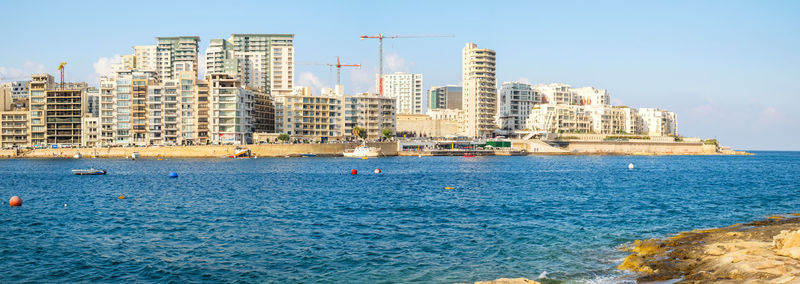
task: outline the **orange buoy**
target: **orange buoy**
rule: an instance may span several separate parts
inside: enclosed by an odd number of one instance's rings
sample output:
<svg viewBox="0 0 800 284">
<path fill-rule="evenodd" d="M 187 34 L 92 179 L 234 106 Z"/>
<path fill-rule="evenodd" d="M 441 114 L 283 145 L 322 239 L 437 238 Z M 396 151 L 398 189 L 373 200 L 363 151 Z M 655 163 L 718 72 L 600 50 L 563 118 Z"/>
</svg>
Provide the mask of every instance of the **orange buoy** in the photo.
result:
<svg viewBox="0 0 800 284">
<path fill-rule="evenodd" d="M 356 169 L 351 169 L 351 175 L 356 175 L 358 172 Z"/>
<path fill-rule="evenodd" d="M 375 175 L 376 174 L 380 174 L 382 172 L 381 169 L 377 168 L 374 170 Z"/>
<path fill-rule="evenodd" d="M 22 204 L 22 200 L 21 198 L 17 196 L 12 196 L 9 202 L 10 207 L 11 206 L 21 206 Z"/>
</svg>

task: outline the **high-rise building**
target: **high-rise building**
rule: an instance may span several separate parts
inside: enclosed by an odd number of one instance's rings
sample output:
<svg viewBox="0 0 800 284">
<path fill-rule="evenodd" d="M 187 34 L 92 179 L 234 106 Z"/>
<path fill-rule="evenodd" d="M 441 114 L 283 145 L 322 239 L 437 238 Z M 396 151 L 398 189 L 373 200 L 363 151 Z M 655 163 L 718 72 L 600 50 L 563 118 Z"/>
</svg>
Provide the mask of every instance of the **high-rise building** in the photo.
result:
<svg viewBox="0 0 800 284">
<path fill-rule="evenodd" d="M 29 89 L 29 104 L 30 108 L 29 121 L 29 145 L 43 147 L 50 145 L 62 145 L 81 146 L 81 118 L 85 112 L 85 96 L 88 85 L 84 83 L 66 83 L 62 86 L 54 82 L 53 76 L 46 74 L 33 74 Z"/>
<path fill-rule="evenodd" d="M 209 134 L 209 119 L 210 115 L 209 108 L 209 92 L 210 90 L 208 81 L 204 80 L 198 80 L 196 88 L 197 92 L 196 97 L 196 101 L 197 131 L 196 144 L 203 145 L 210 143 Z"/>
<path fill-rule="evenodd" d="M 209 86 L 210 106 L 209 110 L 210 114 L 209 120 L 210 138 L 212 143 L 217 144 L 247 144 L 251 143 L 253 130 L 253 107 L 254 97 L 252 93 L 244 88 L 239 81 L 229 74 L 208 74 L 207 78 Z"/>
<path fill-rule="evenodd" d="M 0 89 L 7 89 L 10 93 L 10 99 L 27 99 L 28 94 L 29 96 L 28 87 L 29 81 L 11 81 L 13 82 L 8 82 L 0 84 Z"/>
<path fill-rule="evenodd" d="M 140 71 L 157 71 L 157 45 L 144 45 L 142 46 L 133 46 L 134 52 L 134 68 Z"/>
<path fill-rule="evenodd" d="M 99 93 L 100 97 L 99 118 L 99 137 L 97 143 L 104 146 L 109 145 L 138 145 L 142 146 L 150 144 L 148 129 L 151 125 L 148 121 L 149 115 L 148 88 L 156 83 L 156 73 L 151 71 L 137 71 L 133 69 L 122 69 L 109 76 L 101 77 Z"/>
<path fill-rule="evenodd" d="M 384 96 L 396 99 L 396 109 L 397 113 L 410 114 L 419 114 L 423 113 L 423 74 L 410 74 L 408 73 L 398 72 L 393 74 L 383 74 L 384 78 L 383 82 L 384 86 Z"/>
<path fill-rule="evenodd" d="M 462 86 L 457 86 L 449 85 L 447 86 L 435 86 L 430 89 L 428 95 L 428 110 L 437 109 L 462 109 Z"/>
<path fill-rule="evenodd" d="M 497 112 L 497 102 L 496 71 L 495 67 L 496 63 L 496 51 L 484 48 L 478 48 L 477 44 L 471 43 L 467 43 L 462 52 L 462 110 L 464 110 L 465 120 L 460 126 L 462 135 L 473 137 L 491 137 L 495 128 L 495 116 Z"/>
<path fill-rule="evenodd" d="M 13 95 L 12 89 L 9 85 L 8 87 L 0 87 L 0 147 L 4 149 L 22 147 L 28 144 L 28 110 L 25 108 L 17 108 L 17 105 L 13 103 L 12 97 Z"/>
<path fill-rule="evenodd" d="M 532 107 L 536 104 L 541 103 L 541 99 L 537 94 L 530 84 L 518 82 L 507 82 L 503 83 L 498 96 L 498 118 L 497 120 L 498 126 L 506 135 L 511 134 L 515 131 L 525 129 L 525 124 L 530 114 Z"/>
<path fill-rule="evenodd" d="M 156 50 L 156 70 L 158 75 L 159 81 L 164 81 L 176 78 L 180 72 L 187 71 L 193 71 L 196 75 L 198 71 L 198 54 L 200 38 L 196 36 L 181 36 L 179 37 L 157 37 L 158 44 Z"/>
<path fill-rule="evenodd" d="M 206 74 L 217 74 L 222 73 L 231 75 L 241 79 L 239 76 L 244 75 L 240 70 L 239 62 L 234 55 L 234 49 L 231 41 L 220 39 L 213 39 L 209 41 L 209 46 L 206 51 Z"/>
<path fill-rule="evenodd" d="M 234 70 L 239 74 L 235 77 L 242 81 L 245 87 L 262 89 L 268 94 L 277 91 L 292 92 L 294 80 L 294 55 L 293 34 L 234 34 L 227 40 L 213 40 L 213 45 L 208 48 L 213 52 L 211 57 L 207 57 L 207 69 L 229 74 Z M 231 60 L 236 59 L 235 65 Z"/>
</svg>

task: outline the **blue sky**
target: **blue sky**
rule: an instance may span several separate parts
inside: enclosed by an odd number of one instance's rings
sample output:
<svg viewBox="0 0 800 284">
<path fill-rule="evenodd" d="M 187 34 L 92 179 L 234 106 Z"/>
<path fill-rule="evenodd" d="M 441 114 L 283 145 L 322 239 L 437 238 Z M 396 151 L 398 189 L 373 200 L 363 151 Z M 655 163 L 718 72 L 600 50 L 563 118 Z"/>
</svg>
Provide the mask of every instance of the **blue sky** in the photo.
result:
<svg viewBox="0 0 800 284">
<path fill-rule="evenodd" d="M 201 53 L 212 38 L 226 38 L 232 33 L 295 33 L 296 62 L 333 62 L 338 55 L 346 62 L 363 64 L 362 70 L 344 70 L 342 80 L 348 93 L 374 90 L 378 48 L 376 40 L 358 40 L 361 34 L 453 34 L 451 38 L 402 39 L 384 41 L 386 72 L 403 71 L 424 74 L 425 87 L 460 83 L 460 52 L 466 41 L 497 50 L 498 81 L 524 80 L 533 83 L 563 82 L 576 87 L 591 86 L 609 90 L 614 103 L 637 107 L 658 107 L 676 111 L 679 119 L 679 131 L 682 135 L 715 138 L 738 149 L 800 150 L 800 86 L 800 1 L 393 1 L 291 1 L 269 2 L 227 1 L 141 1 L 129 2 L 107 1 L 2 1 L 0 63 L 0 81 L 22 79 L 32 72 L 55 72 L 59 62 L 67 61 L 67 80 L 96 82 L 114 56 L 132 53 L 131 46 L 154 44 L 156 36 L 196 35 L 201 37 Z M 297 82 L 317 88 L 335 84 L 335 71 L 323 66 L 297 65 Z"/>
</svg>

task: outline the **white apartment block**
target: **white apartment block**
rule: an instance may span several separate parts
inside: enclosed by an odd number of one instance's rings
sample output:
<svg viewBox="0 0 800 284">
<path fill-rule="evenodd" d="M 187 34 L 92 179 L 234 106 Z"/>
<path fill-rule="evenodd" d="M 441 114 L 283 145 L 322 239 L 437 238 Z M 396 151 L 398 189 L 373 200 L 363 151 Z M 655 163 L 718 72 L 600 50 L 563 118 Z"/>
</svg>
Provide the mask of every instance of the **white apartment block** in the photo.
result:
<svg viewBox="0 0 800 284">
<path fill-rule="evenodd" d="M 235 58 L 232 44 L 230 41 L 222 39 L 213 39 L 209 41 L 209 46 L 206 51 L 206 74 L 216 74 L 223 73 L 232 75 L 240 79 L 239 76 L 244 75 L 241 71 L 238 59 Z"/>
<path fill-rule="evenodd" d="M 140 71 L 156 71 L 157 65 L 157 45 L 144 45 L 142 46 L 133 46 L 134 52 L 134 68 Z"/>
<path fill-rule="evenodd" d="M 228 74 L 209 74 L 207 76 L 209 87 L 209 95 L 210 99 L 209 104 L 209 139 L 214 144 L 234 144 L 238 145 L 251 143 L 254 123 L 253 113 L 254 103 L 254 97 L 253 93 L 247 90 L 242 86 L 240 81 Z"/>
<path fill-rule="evenodd" d="M 474 43 L 467 43 L 462 52 L 462 108 L 465 114 L 465 121 L 459 125 L 461 134 L 470 137 L 491 137 L 493 132 L 496 128 L 495 117 L 497 110 L 497 92 L 495 67 L 496 63 L 496 52 L 490 49 L 480 48 Z"/>
<path fill-rule="evenodd" d="M 642 121 L 642 133 L 653 136 L 674 136 L 678 134 L 677 123 L 677 115 L 673 112 L 668 111 L 656 108 L 639 108 L 638 112 Z"/>
<path fill-rule="evenodd" d="M 128 69 L 117 71 L 114 75 L 101 77 L 99 92 L 99 137 L 97 143 L 102 146 L 113 145 L 148 145 L 148 108 L 148 85 L 154 84 L 156 75 L 154 72 L 145 72 Z"/>
<path fill-rule="evenodd" d="M 180 72 L 188 71 L 192 71 L 197 75 L 198 67 L 198 54 L 200 38 L 196 36 L 182 36 L 178 37 L 157 37 L 158 44 L 156 48 L 156 69 L 159 81 L 164 81 L 176 78 Z"/>
<path fill-rule="evenodd" d="M 355 126 L 365 129 L 367 133 L 367 139 L 373 140 L 383 137 L 383 130 L 386 129 L 390 130 L 392 134 L 396 133 L 396 116 L 395 107 L 396 99 L 391 97 L 383 96 L 378 94 L 363 93 L 359 94 L 344 96 L 343 105 L 344 113 L 344 135 L 346 139 L 353 140 L 358 140 L 359 138 L 354 136 L 352 131 Z"/>
<path fill-rule="evenodd" d="M 396 108 L 398 114 L 423 114 L 423 74 L 412 74 L 400 72 L 392 74 L 383 74 L 384 78 L 383 82 L 384 86 L 384 95 L 391 98 L 395 98 L 397 103 Z"/>
<path fill-rule="evenodd" d="M 606 90 L 596 89 L 592 87 L 573 88 L 569 85 L 560 83 L 553 83 L 549 84 L 538 84 L 532 87 L 541 98 L 539 102 L 543 103 L 581 105 L 610 105 L 610 96 Z"/>
<path fill-rule="evenodd" d="M 521 130 L 525 129 L 525 124 L 532 108 L 537 104 L 541 103 L 541 98 L 530 84 L 518 82 L 504 82 L 498 95 L 498 108 L 497 121 L 499 129 L 506 134 L 510 134 L 517 130 Z"/>
<path fill-rule="evenodd" d="M 87 147 L 93 147 L 98 146 L 98 141 L 100 133 L 99 129 L 100 125 L 100 117 L 85 116 L 81 118 L 81 125 L 82 129 L 81 132 L 82 137 L 81 141 L 81 145 Z"/>
<path fill-rule="evenodd" d="M 221 57 L 226 58 L 223 51 L 232 50 L 231 58 L 235 58 L 238 66 L 234 69 L 239 73 L 236 77 L 243 82 L 246 87 L 262 89 L 269 94 L 274 91 L 292 92 L 294 80 L 294 50 L 293 39 L 294 35 L 290 34 L 233 34 L 225 43 L 215 42 L 214 56 L 211 68 L 219 69 L 220 63 L 217 59 Z M 229 70 L 234 68 L 226 66 L 224 69 Z"/>
</svg>

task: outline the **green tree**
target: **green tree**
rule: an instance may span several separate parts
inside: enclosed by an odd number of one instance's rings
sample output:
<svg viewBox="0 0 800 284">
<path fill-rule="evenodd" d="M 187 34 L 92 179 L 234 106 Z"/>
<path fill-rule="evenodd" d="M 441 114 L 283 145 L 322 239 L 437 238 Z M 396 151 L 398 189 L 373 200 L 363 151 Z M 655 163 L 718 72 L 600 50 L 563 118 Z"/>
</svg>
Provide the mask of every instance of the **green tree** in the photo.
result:
<svg viewBox="0 0 800 284">
<path fill-rule="evenodd" d="M 355 126 L 354 128 L 353 126 L 352 133 L 353 135 L 362 139 L 366 139 L 367 138 L 367 134 L 366 130 L 357 126 Z"/>
<path fill-rule="evenodd" d="M 383 129 L 382 132 L 383 136 L 388 140 L 389 138 L 390 140 L 393 135 L 392 130 L 387 128 L 388 129 Z"/>
<path fill-rule="evenodd" d="M 289 135 L 285 133 L 282 133 L 278 135 L 277 139 L 282 141 L 285 142 L 289 140 L 290 138 L 290 136 Z"/>
</svg>

